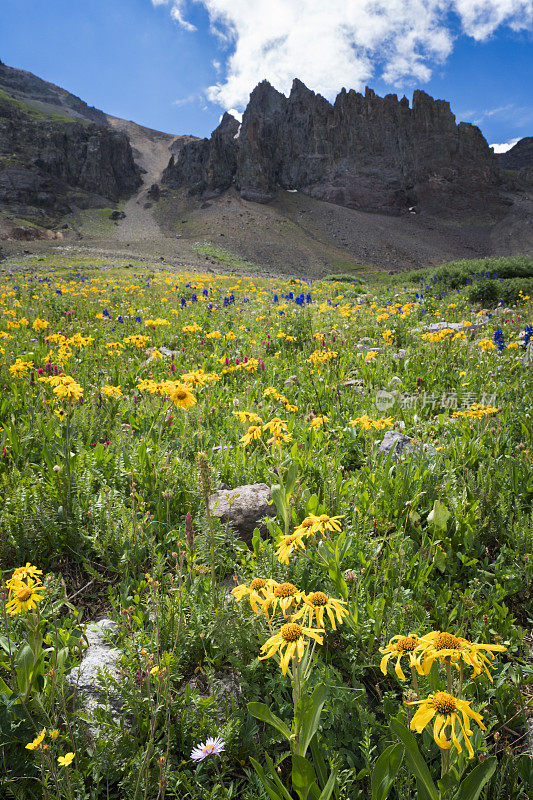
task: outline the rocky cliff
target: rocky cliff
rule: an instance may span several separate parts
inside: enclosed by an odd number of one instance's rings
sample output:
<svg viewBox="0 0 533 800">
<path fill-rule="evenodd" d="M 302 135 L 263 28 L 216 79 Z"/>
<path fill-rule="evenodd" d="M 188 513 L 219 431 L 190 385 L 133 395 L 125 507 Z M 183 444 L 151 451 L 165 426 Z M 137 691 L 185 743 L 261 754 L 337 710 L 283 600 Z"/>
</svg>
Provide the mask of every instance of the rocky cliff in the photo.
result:
<svg viewBox="0 0 533 800">
<path fill-rule="evenodd" d="M 505 170 L 514 170 L 533 169 L 533 137 L 525 137 L 517 142 L 510 150 L 497 156 L 500 167 Z"/>
<path fill-rule="evenodd" d="M 132 193 L 141 183 L 139 170 L 135 163 L 127 135 L 110 127 L 105 114 L 88 106 L 78 98 L 21 70 L 14 70 L 0 63 L 0 206 L 23 217 L 49 218 L 69 211 L 73 203 L 79 206 L 106 205 Z"/>
<path fill-rule="evenodd" d="M 222 192 L 234 183 L 244 199 L 268 203 L 280 188 L 300 191 L 313 197 L 357 209 L 397 214 L 415 208 L 429 213 L 486 207 L 497 200 L 499 173 L 497 160 L 478 128 L 466 123 L 457 124 L 447 102 L 433 99 L 422 91 L 415 91 L 411 107 L 405 97 L 399 100 L 395 94 L 380 98 L 368 88 L 364 95 L 343 89 L 332 104 L 295 79 L 288 99 L 265 80 L 254 89 L 240 125 L 227 114 L 210 138 L 184 145 L 167 167 L 162 180 L 171 187 L 187 187 L 191 193 Z"/>
</svg>

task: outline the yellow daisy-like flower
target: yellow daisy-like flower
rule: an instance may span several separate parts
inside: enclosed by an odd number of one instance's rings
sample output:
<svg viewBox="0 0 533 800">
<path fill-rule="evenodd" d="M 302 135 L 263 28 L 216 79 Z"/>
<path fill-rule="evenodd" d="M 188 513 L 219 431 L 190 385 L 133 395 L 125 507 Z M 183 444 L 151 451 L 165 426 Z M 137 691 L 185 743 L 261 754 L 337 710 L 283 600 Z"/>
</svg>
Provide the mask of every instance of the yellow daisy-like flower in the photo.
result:
<svg viewBox="0 0 533 800">
<path fill-rule="evenodd" d="M 295 654 L 298 661 L 301 661 L 304 654 L 305 648 L 311 638 L 321 644 L 323 643 L 322 632 L 304 627 L 294 622 L 290 622 L 282 626 L 279 632 L 269 638 L 261 648 L 261 653 L 265 654 L 258 656 L 259 660 L 263 660 L 271 657 L 279 651 L 281 659 L 279 663 L 284 676 L 287 672 L 288 666 L 291 659 Z"/>
<path fill-rule="evenodd" d="M 9 367 L 9 372 L 16 377 L 21 377 L 28 373 L 33 367 L 33 362 L 31 361 L 24 362 L 19 358 L 17 358 L 14 364 Z"/>
<path fill-rule="evenodd" d="M 252 425 L 248 427 L 247 433 L 242 436 L 239 441 L 245 445 L 250 444 L 253 440 L 257 440 L 261 438 L 262 430 L 261 426 Z"/>
<path fill-rule="evenodd" d="M 262 426 L 262 420 L 257 414 L 253 412 L 241 411 L 234 411 L 233 414 L 235 416 L 239 419 L 241 423 L 255 423 Z"/>
<path fill-rule="evenodd" d="M 184 385 L 177 384 L 170 395 L 170 399 L 174 402 L 176 408 L 183 408 L 188 409 L 197 403 L 196 398 L 188 388 Z"/>
<path fill-rule="evenodd" d="M 325 514 L 318 516 L 311 514 L 303 520 L 294 532 L 302 535 L 306 533 L 324 533 L 328 531 L 341 531 L 341 525 L 339 521 L 343 518 L 344 515 L 330 517 L 329 515 Z"/>
<path fill-rule="evenodd" d="M 311 420 L 309 424 L 311 429 L 320 429 L 329 418 L 325 415 L 318 415 Z"/>
<path fill-rule="evenodd" d="M 16 578 L 12 578 L 9 582 L 9 587 L 10 598 L 5 608 L 8 614 L 13 615 L 35 609 L 44 596 L 38 593 L 44 588 L 39 580 L 27 577 L 25 582 Z"/>
<path fill-rule="evenodd" d="M 286 443 L 292 441 L 292 435 L 289 433 L 277 432 L 267 440 L 267 444 L 272 444 L 279 447 L 282 443 Z"/>
<path fill-rule="evenodd" d="M 428 675 L 435 660 L 442 662 L 448 661 L 453 664 L 459 669 L 461 659 L 466 664 L 472 667 L 475 676 L 481 674 L 484 670 L 491 681 L 493 680 L 489 670 L 492 665 L 486 655 L 481 651 L 486 651 L 491 660 L 495 659 L 492 652 L 503 652 L 507 649 L 502 645 L 494 645 L 482 643 L 473 643 L 465 639 L 446 632 L 434 631 L 420 638 L 421 652 L 417 657 L 417 661 L 421 667 L 422 673 Z"/>
<path fill-rule="evenodd" d="M 31 750 L 35 750 L 39 749 L 46 735 L 46 729 L 42 729 L 36 738 L 25 746 L 25 749 Z"/>
<path fill-rule="evenodd" d="M 256 613 L 260 613 L 263 609 L 258 606 L 264 602 L 268 594 L 277 583 L 271 579 L 254 578 L 248 586 L 244 584 L 235 587 L 231 592 L 237 601 L 241 601 L 243 597 L 248 596 L 252 610 Z"/>
<path fill-rule="evenodd" d="M 286 422 L 276 417 L 271 420 L 263 425 L 263 429 L 269 432 L 275 436 L 282 436 L 283 432 L 288 430 Z"/>
<path fill-rule="evenodd" d="M 380 653 L 384 654 L 380 664 L 380 668 L 383 674 L 387 675 L 387 665 L 390 658 L 396 656 L 395 673 L 401 680 L 405 681 L 406 677 L 401 667 L 401 661 L 402 657 L 407 656 L 409 661 L 409 666 L 419 668 L 414 654 L 417 648 L 421 647 L 419 638 L 415 635 L 411 634 L 408 636 L 403 636 L 397 635 L 393 637 L 385 648 L 380 648 Z"/>
<path fill-rule="evenodd" d="M 463 735 L 469 758 L 475 756 L 469 737 L 473 735 L 470 725 L 470 719 L 476 722 L 481 729 L 486 730 L 482 720 L 482 715 L 473 711 L 470 706 L 471 701 L 465 701 L 455 697 L 446 692 L 441 691 L 430 695 L 428 699 L 406 703 L 410 705 L 420 705 L 409 725 L 411 729 L 421 733 L 435 716 L 433 728 L 433 737 L 437 745 L 443 749 L 450 749 L 452 742 L 459 753 L 463 751 L 456 734 L 456 722 L 458 722 Z M 451 741 L 445 736 L 447 728 L 451 734 Z"/>
<path fill-rule="evenodd" d="M 279 605 L 285 617 L 289 616 L 288 612 L 293 613 L 303 600 L 306 594 L 290 583 L 286 582 L 279 584 L 273 581 L 270 589 L 261 606 L 262 610 L 266 616 L 274 616 Z"/>
<path fill-rule="evenodd" d="M 277 545 L 277 557 L 280 563 L 288 564 L 290 555 L 298 547 L 305 551 L 305 546 L 303 538 L 311 535 L 311 531 L 307 532 L 295 532 L 286 536 L 282 536 Z"/>
<path fill-rule="evenodd" d="M 70 752 L 63 756 L 59 756 L 57 760 L 59 765 L 62 766 L 68 766 L 71 764 L 75 757 L 75 753 L 71 752 Z"/>
<path fill-rule="evenodd" d="M 29 576 L 34 579 L 39 580 L 38 576 L 43 574 L 43 570 L 40 570 L 29 562 L 27 562 L 25 566 L 16 568 L 12 575 L 12 579 L 26 580 Z M 10 580 L 5 583 L 9 586 Z"/>
<path fill-rule="evenodd" d="M 114 398 L 118 398 L 122 396 L 122 393 L 120 385 L 116 386 L 110 385 L 104 385 L 101 390 L 102 394 L 108 397 Z"/>
<path fill-rule="evenodd" d="M 54 387 L 53 391 L 59 398 L 71 401 L 80 400 L 83 396 L 83 390 L 81 386 L 69 376 L 62 376 L 64 379 Z"/>
<path fill-rule="evenodd" d="M 331 598 L 322 591 L 317 591 L 305 596 L 303 606 L 294 617 L 294 621 L 301 618 L 311 627 L 313 623 L 313 617 L 316 617 L 316 623 L 319 628 L 325 628 L 324 621 L 324 612 L 327 612 L 332 628 L 336 631 L 336 619 L 339 624 L 343 624 L 343 617 L 347 616 L 349 612 L 345 606 L 347 602 Z"/>
</svg>

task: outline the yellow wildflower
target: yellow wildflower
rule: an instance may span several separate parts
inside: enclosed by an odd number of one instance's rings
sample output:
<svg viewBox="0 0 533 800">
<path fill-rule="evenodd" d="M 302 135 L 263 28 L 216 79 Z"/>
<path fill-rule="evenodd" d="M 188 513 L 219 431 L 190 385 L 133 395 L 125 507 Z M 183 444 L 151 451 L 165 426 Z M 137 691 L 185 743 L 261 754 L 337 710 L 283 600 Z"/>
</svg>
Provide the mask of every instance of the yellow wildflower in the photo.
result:
<svg viewBox="0 0 533 800">
<path fill-rule="evenodd" d="M 303 604 L 301 608 L 293 618 L 295 621 L 301 618 L 310 626 L 312 626 L 314 615 L 316 618 L 316 623 L 319 628 L 324 628 L 324 611 L 328 615 L 332 628 L 336 630 L 335 616 L 340 625 L 343 621 L 343 617 L 347 616 L 349 612 L 344 606 L 347 602 L 331 598 L 322 591 L 315 591 L 304 597 Z"/>
<path fill-rule="evenodd" d="M 409 705 L 420 705 L 409 725 L 411 729 L 421 733 L 428 724 L 436 717 L 433 727 L 433 737 L 437 745 L 443 749 L 450 749 L 452 742 L 460 754 L 462 749 L 456 735 L 456 722 L 458 722 L 463 734 L 464 741 L 467 748 L 469 758 L 474 757 L 474 751 L 469 738 L 472 734 L 470 720 L 475 721 L 481 729 L 485 730 L 481 715 L 473 711 L 470 706 L 472 701 L 465 701 L 455 697 L 447 692 L 440 691 L 432 694 L 426 699 L 407 703 Z M 447 728 L 451 733 L 451 742 L 446 736 Z"/>
<path fill-rule="evenodd" d="M 110 385 L 104 385 L 101 390 L 101 393 L 107 397 L 118 398 L 122 396 L 121 388 L 120 385 L 116 386 Z"/>
<path fill-rule="evenodd" d="M 279 632 L 270 637 L 261 648 L 263 655 L 259 656 L 259 660 L 263 660 L 271 657 L 279 652 L 281 657 L 280 662 L 280 666 L 284 676 L 287 672 L 290 660 L 294 655 L 299 662 L 303 657 L 307 643 L 310 637 L 320 644 L 323 644 L 322 632 L 304 627 L 294 622 L 290 622 L 282 626 Z"/>
<path fill-rule="evenodd" d="M 40 747 L 46 735 L 46 729 L 43 729 L 34 740 L 26 745 L 24 749 L 33 750 L 38 750 Z"/>
</svg>

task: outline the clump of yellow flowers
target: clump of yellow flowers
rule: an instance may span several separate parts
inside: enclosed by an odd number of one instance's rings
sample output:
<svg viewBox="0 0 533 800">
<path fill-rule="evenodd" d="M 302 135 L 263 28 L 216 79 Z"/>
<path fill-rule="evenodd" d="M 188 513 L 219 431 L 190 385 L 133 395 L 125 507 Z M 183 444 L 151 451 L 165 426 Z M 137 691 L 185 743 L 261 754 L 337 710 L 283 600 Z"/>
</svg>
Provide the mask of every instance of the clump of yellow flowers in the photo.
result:
<svg viewBox="0 0 533 800">
<path fill-rule="evenodd" d="M 248 597 L 253 612 L 266 615 L 270 625 L 276 613 L 280 612 L 286 621 L 279 630 L 271 635 L 261 648 L 259 659 L 264 660 L 279 653 L 282 673 L 286 676 L 291 660 L 298 664 L 302 659 L 311 640 L 322 646 L 325 629 L 324 615 L 327 614 L 332 628 L 336 630 L 336 621 L 341 625 L 348 612 L 345 601 L 330 598 L 325 592 L 317 591 L 307 594 L 288 582 L 279 583 L 272 579 L 255 578 L 247 585 L 243 584 L 233 589 L 232 593 L 238 602 Z M 311 627 L 315 619 L 317 628 Z"/>
<path fill-rule="evenodd" d="M 433 631 L 421 637 L 414 634 L 393 636 L 385 648 L 379 648 L 383 656 L 380 666 L 382 673 L 386 675 L 388 660 L 395 659 L 395 673 L 402 681 L 407 680 L 402 668 L 402 660 L 410 667 L 415 692 L 419 695 L 417 675 L 428 676 L 434 663 L 445 665 L 447 674 L 447 691 L 432 692 L 427 698 L 406 703 L 419 706 L 410 723 L 410 729 L 420 733 L 434 719 L 433 738 L 442 751 L 448 751 L 453 745 L 460 754 L 462 749 L 458 736 L 458 724 L 470 759 L 475 754 L 469 737 L 473 736 L 469 720 L 475 721 L 484 731 L 482 716 L 471 708 L 471 701 L 466 701 L 461 698 L 464 664 L 472 669 L 472 678 L 485 672 L 492 683 L 492 678 L 489 668 L 493 668 L 494 653 L 507 650 L 503 645 L 476 643 L 448 632 Z M 453 696 L 451 667 L 460 671 L 459 696 Z"/>
<path fill-rule="evenodd" d="M 40 576 L 42 572 L 28 562 L 24 567 L 19 567 L 15 569 L 10 579 L 6 581 L 5 587 L 8 591 L 8 601 L 5 607 L 7 613 L 13 616 L 21 613 L 36 609 L 38 603 L 45 597 L 41 593 L 44 589 Z"/>
</svg>

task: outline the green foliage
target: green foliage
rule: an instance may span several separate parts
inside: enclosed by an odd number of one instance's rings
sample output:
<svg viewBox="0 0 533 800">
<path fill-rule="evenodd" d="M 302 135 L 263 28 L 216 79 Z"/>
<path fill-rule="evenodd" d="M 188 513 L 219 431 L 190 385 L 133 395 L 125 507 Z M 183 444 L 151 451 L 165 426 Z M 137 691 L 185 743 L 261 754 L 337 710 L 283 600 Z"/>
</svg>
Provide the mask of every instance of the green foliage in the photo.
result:
<svg viewBox="0 0 533 800">
<path fill-rule="evenodd" d="M 427 800 L 439 792 L 442 800 L 523 800 L 532 775 L 524 748 L 528 695 L 533 673 L 524 633 L 530 629 L 533 568 L 532 386 L 519 337 L 531 320 L 531 304 L 520 295 L 512 312 L 485 321 L 483 331 L 467 294 L 484 283 L 474 272 L 501 269 L 504 280 L 485 279 L 487 286 L 525 285 L 532 266 L 527 259 L 446 265 L 422 299 L 396 287 L 365 285 L 366 298 L 353 280 L 304 282 L 172 273 L 78 269 L 77 260 L 58 257 L 55 271 L 6 278 L 2 284 L 0 390 L 0 562 L 3 584 L 13 569 L 30 561 L 46 572 L 47 593 L 33 628 L 29 614 L 1 620 L 0 632 L 0 795 L 33 800 L 162 800 L 163 795 L 198 800 L 329 800 Z M 408 731 L 411 693 L 395 672 L 395 655 L 382 672 L 383 650 L 393 637 L 443 630 L 476 642 L 504 644 L 487 675 L 453 667 L 452 688 L 482 714 L 487 731 L 473 727 L 474 762 L 454 753 L 441 775 L 440 750 L 427 728 L 421 735 Z M 304 593 L 323 592 L 348 612 L 334 625 L 325 613 L 322 645 L 304 651 L 299 685 L 290 666 L 283 676 L 274 655 L 259 661 L 260 647 L 288 621 L 279 608 L 273 620 L 260 602 L 255 614 L 247 588 L 254 577 L 292 583 Z M 121 717 L 102 707 L 91 721 L 63 677 L 80 660 L 85 646 L 82 621 L 105 613 L 116 621 L 120 676 L 103 681 L 122 709 Z M 237 524 L 220 522 L 206 500 L 222 484 L 266 483 L 271 489 L 271 516 L 240 538 Z M 197 403 L 186 411 L 160 392 L 139 389 L 140 381 L 182 380 L 190 380 Z M 62 772 L 46 760 L 48 751 L 25 749 L 42 729 L 60 731 L 54 755 L 76 752 L 76 761 Z M 69 403 L 38 378 L 53 372 L 48 362 L 72 376 L 83 388 L 83 400 Z M 422 339 L 428 323 L 470 320 L 473 331 L 464 338 Z M 276 556 L 283 537 L 338 515 L 338 526 L 313 529 L 283 562 Z M 383 458 L 378 448 L 387 427 L 408 435 L 414 450 Z M 59 364 L 60 343 L 45 337 L 58 332 L 94 337 Z M 225 740 L 223 755 L 192 763 L 191 749 L 213 735 Z M 446 676 L 435 667 L 417 678 L 422 695 L 447 688 Z M 492 339 L 497 327 L 504 331 L 505 350 L 478 348 L 478 339 Z M 259 438 L 244 445 L 248 413 L 261 418 Z M 474 403 L 495 406 L 479 417 L 453 415 Z M 17 358 L 33 361 L 33 370 L 18 377 L 10 370 Z M 278 419 L 286 440 L 279 442 L 261 426 Z M 149 336 L 142 348 L 123 342 L 132 333 Z M 314 365 L 311 354 L 330 350 L 336 356 Z M 105 385 L 121 386 L 121 397 L 108 397 L 101 391 Z M 381 411 L 376 400 L 385 388 L 389 408 Z M 309 292 L 314 302 L 297 305 L 293 299 Z M 42 333 L 31 325 L 43 317 L 50 325 Z M 245 591 L 239 603 L 230 592 L 237 584 Z M 87 724 L 99 726 L 96 741 L 88 735 Z"/>
<path fill-rule="evenodd" d="M 439 289 L 456 289 L 466 285 L 480 274 L 484 273 L 491 276 L 495 274 L 501 279 L 520 278 L 533 278 L 533 260 L 528 256 L 489 257 L 480 259 L 453 261 L 436 268 L 431 268 L 411 271 L 402 275 L 401 281 L 422 282 L 435 284 Z"/>
</svg>

